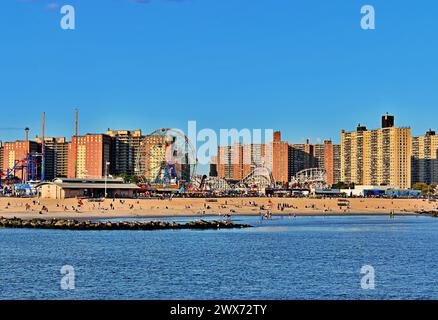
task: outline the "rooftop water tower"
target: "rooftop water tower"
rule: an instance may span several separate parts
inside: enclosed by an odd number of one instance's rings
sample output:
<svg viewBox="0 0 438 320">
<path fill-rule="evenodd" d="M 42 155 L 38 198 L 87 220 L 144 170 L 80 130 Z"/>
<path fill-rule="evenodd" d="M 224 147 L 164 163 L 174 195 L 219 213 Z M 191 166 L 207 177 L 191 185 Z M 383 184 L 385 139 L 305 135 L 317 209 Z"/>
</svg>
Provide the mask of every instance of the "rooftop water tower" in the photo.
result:
<svg viewBox="0 0 438 320">
<path fill-rule="evenodd" d="M 390 113 L 386 113 L 386 114 L 382 116 L 382 128 L 389 128 L 394 127 L 394 116 L 390 115 L 388 114 Z"/>
</svg>

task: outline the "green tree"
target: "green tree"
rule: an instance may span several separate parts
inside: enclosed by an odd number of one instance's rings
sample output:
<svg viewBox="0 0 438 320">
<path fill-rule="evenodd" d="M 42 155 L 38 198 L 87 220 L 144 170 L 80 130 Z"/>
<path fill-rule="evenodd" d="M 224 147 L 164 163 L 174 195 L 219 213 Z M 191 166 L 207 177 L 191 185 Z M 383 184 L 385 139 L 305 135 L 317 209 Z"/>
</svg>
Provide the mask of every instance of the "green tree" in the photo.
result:
<svg viewBox="0 0 438 320">
<path fill-rule="evenodd" d="M 121 173 L 119 176 L 120 178 L 124 178 L 122 179 L 127 183 L 138 183 L 139 179 L 140 178 L 135 175 L 129 175 L 125 173 Z"/>
<path fill-rule="evenodd" d="M 338 182 L 337 183 L 332 185 L 332 188 L 335 189 L 344 189 L 346 188 L 346 184 L 344 182 L 340 181 Z"/>
<path fill-rule="evenodd" d="M 426 195 L 430 193 L 431 191 L 431 189 L 428 184 L 424 183 L 416 183 L 413 185 L 413 189 L 421 191 L 423 195 Z"/>
</svg>

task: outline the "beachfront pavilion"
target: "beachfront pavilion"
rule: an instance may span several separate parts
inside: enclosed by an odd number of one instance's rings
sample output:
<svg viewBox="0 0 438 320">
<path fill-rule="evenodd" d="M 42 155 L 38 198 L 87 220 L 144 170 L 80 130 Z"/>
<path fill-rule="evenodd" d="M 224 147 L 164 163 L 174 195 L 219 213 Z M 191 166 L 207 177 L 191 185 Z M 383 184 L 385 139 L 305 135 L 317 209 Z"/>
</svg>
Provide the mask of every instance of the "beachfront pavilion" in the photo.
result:
<svg viewBox="0 0 438 320">
<path fill-rule="evenodd" d="M 40 183 L 36 186 L 40 198 L 55 199 L 75 198 L 79 197 L 94 198 L 105 197 L 105 189 L 108 197 L 113 198 L 133 198 L 136 194 L 139 188 L 137 185 L 130 183 L 125 183 L 124 180 L 120 178 L 116 179 L 85 179 L 57 178 L 50 182 L 44 182 Z"/>
</svg>

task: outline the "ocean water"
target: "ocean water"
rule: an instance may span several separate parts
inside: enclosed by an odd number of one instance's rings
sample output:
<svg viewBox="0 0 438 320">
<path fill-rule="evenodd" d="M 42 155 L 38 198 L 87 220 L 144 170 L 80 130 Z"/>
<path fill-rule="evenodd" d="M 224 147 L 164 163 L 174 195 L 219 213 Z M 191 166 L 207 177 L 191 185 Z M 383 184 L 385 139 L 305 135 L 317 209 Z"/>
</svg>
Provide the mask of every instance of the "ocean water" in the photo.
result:
<svg viewBox="0 0 438 320">
<path fill-rule="evenodd" d="M 438 219 L 427 217 L 398 217 L 391 219 L 387 216 L 350 216 L 346 217 L 276 217 L 259 225 L 258 217 L 235 217 L 234 222 L 253 224 L 254 228 L 247 229 L 194 231 L 190 230 L 142 231 L 72 231 L 56 230 L 0 229 L 0 299 L 438 299 Z M 375 289 L 361 289 L 361 268 L 365 265 L 373 266 Z M 60 283 L 64 276 L 60 270 L 65 264 L 74 267 L 74 290 L 63 290 Z M 182 222 L 190 218 L 170 219 Z"/>
</svg>

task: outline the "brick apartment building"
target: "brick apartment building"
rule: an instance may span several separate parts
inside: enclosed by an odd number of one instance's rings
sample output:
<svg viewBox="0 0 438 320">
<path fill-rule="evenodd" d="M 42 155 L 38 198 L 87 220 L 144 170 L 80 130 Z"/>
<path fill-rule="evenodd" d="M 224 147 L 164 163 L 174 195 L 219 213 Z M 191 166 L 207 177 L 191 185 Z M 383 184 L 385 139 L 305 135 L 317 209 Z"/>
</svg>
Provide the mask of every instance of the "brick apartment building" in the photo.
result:
<svg viewBox="0 0 438 320">
<path fill-rule="evenodd" d="M 13 168 L 17 161 L 25 159 L 29 153 L 33 153 L 33 154 L 41 152 L 41 145 L 34 141 L 24 140 L 26 141 L 5 142 L 3 145 L 3 152 L 2 171 L 6 174 L 8 170 Z M 16 172 L 16 177 L 20 180 L 27 181 L 27 174 L 26 169 L 24 169 Z M 40 158 L 36 158 L 36 162 L 40 160 Z"/>
<path fill-rule="evenodd" d="M 73 136 L 72 141 L 69 145 L 68 162 L 68 178 L 100 178 L 111 173 L 106 163 L 110 163 L 110 157 L 111 137 L 105 134 L 88 134 L 84 136 Z"/>
<path fill-rule="evenodd" d="M 289 167 L 288 163 L 289 159 L 288 154 L 289 149 L 289 144 L 281 140 L 281 133 L 282 132 L 278 131 L 274 133 L 272 145 L 272 174 L 276 182 L 283 184 L 289 182 Z"/>
</svg>

